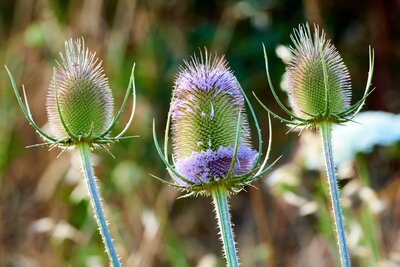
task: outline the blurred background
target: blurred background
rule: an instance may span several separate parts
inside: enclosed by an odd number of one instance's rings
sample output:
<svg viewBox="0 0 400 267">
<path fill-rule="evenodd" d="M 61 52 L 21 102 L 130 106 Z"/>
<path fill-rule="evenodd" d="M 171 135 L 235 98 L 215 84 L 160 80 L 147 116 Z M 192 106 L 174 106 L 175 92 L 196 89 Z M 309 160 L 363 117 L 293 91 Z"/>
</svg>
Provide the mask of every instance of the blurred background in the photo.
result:
<svg viewBox="0 0 400 267">
<path fill-rule="evenodd" d="M 170 179 L 154 148 L 151 131 L 152 118 L 156 118 L 157 136 L 162 140 L 173 82 L 181 63 L 200 48 L 207 47 L 209 51 L 225 54 L 233 71 L 252 102 L 262 127 L 264 141 L 268 138 L 267 115 L 252 95 L 253 90 L 270 109 L 282 115 L 267 86 L 262 49 L 263 42 L 269 55 L 271 75 L 280 96 L 286 101 L 283 76 L 292 29 L 307 21 L 320 24 L 341 54 L 351 74 L 353 89 L 353 101 L 361 98 L 368 73 L 368 46 L 375 48 L 376 60 L 373 84 L 376 89 L 367 100 L 364 111 L 385 111 L 380 113 L 368 112 L 363 114 L 362 123 L 339 127 L 336 140 L 338 168 L 349 244 L 353 266 L 390 267 L 400 265 L 400 121 L 400 87 L 400 0 L 358 1 L 279 0 L 207 1 L 61 0 L 1 0 L 0 5 L 0 62 L 11 70 L 19 86 L 25 84 L 33 116 L 38 124 L 46 129 L 45 99 L 53 68 L 66 39 L 84 37 L 87 46 L 101 58 L 118 108 L 122 100 L 128 83 L 132 64 L 136 62 L 137 109 L 133 124 L 127 134 L 141 137 L 122 141 L 109 147 L 116 159 L 101 150 L 96 151 L 94 157 L 99 184 L 118 252 L 126 267 L 171 266 L 179 267 L 194 266 L 203 267 L 224 266 L 211 200 L 204 197 L 176 199 L 183 194 L 150 177 L 149 173 Z M 0 201 L 0 266 L 5 267 L 97 267 L 107 266 L 107 259 L 86 195 L 86 190 L 75 155 L 67 151 L 58 157 L 60 150 L 43 147 L 24 148 L 42 141 L 27 122 L 19 108 L 4 68 L 0 68 Z M 277 120 L 273 120 L 273 143 L 271 161 L 283 155 L 272 171 L 251 187 L 230 198 L 234 227 L 242 266 L 339 266 L 323 166 L 321 162 L 318 133 L 311 131 L 285 133 L 290 129 Z M 130 113 L 126 110 L 122 120 L 127 120 Z"/>
</svg>

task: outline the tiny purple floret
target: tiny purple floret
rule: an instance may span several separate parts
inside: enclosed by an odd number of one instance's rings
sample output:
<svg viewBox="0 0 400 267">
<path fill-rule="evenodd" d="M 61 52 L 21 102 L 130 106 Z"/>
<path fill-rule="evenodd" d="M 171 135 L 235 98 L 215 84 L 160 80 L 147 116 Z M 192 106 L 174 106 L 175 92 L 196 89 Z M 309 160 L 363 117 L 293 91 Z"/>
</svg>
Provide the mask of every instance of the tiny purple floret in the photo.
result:
<svg viewBox="0 0 400 267">
<path fill-rule="evenodd" d="M 224 58 L 215 62 L 211 63 L 207 60 L 204 62 L 199 62 L 198 58 L 194 57 L 191 62 L 185 62 L 186 67 L 181 69 L 175 81 L 175 94 L 176 98 L 172 104 L 172 117 L 175 119 L 184 114 L 176 111 L 181 110 L 183 106 L 188 105 L 196 99 L 196 91 L 213 92 L 214 96 L 221 94 L 227 94 L 232 96 L 232 104 L 238 107 L 242 107 L 244 104 L 244 99 L 240 90 L 240 86 L 235 77 L 229 68 Z"/>
<path fill-rule="evenodd" d="M 206 183 L 212 180 L 219 180 L 225 178 L 229 171 L 234 151 L 234 147 L 228 146 L 230 147 L 221 147 L 215 151 L 209 150 L 198 152 L 193 152 L 192 155 L 186 158 L 177 160 L 175 165 L 177 172 L 188 180 L 198 185 L 202 182 Z M 238 176 L 246 174 L 254 167 L 258 156 L 258 152 L 242 144 L 238 149 L 236 162 L 233 173 L 234 176 Z M 173 177 L 176 183 L 181 186 L 187 186 L 189 185 L 177 177 Z"/>
</svg>

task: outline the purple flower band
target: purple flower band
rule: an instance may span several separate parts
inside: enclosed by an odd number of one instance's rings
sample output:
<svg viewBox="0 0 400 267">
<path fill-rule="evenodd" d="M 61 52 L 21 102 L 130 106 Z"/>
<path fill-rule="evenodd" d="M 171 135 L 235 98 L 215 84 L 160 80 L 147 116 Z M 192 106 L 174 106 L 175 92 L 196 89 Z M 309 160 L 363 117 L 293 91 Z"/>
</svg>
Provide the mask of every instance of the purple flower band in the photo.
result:
<svg viewBox="0 0 400 267">
<path fill-rule="evenodd" d="M 175 166 L 179 174 L 180 174 L 188 180 L 196 184 L 200 184 L 202 182 L 206 183 L 212 180 L 219 180 L 225 178 L 229 171 L 234 151 L 234 147 L 228 146 L 230 147 L 221 147 L 215 151 L 209 150 L 198 152 L 193 152 L 192 155 L 186 158 L 177 160 Z M 254 166 L 258 156 L 258 152 L 244 145 L 238 147 L 237 158 L 234 169 L 233 175 L 237 176 L 247 174 Z M 176 183 L 181 186 L 188 186 L 186 183 L 177 177 L 173 177 Z"/>
<path fill-rule="evenodd" d="M 232 96 L 232 104 L 238 107 L 242 107 L 244 105 L 244 101 L 239 84 L 235 77 L 227 65 L 226 60 L 222 57 L 219 59 L 215 58 L 213 62 L 211 63 L 210 59 L 206 53 L 206 58 L 205 60 L 194 57 L 191 62 L 185 62 L 186 66 L 182 68 L 177 77 L 175 83 L 175 98 L 172 103 L 172 117 L 177 118 L 187 112 L 192 113 L 197 100 L 196 98 L 200 96 L 201 98 L 201 92 L 212 92 L 215 97 L 221 94 L 226 94 Z M 190 107 L 190 109 L 182 107 Z"/>
</svg>

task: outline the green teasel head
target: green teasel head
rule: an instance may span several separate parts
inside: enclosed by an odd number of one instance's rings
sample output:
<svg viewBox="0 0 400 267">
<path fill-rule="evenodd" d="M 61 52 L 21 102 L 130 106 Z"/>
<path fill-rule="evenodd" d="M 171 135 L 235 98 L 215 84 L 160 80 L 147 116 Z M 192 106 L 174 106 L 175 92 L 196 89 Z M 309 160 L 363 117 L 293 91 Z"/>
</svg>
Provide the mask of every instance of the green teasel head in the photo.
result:
<svg viewBox="0 0 400 267">
<path fill-rule="evenodd" d="M 330 42 L 330 40 L 326 40 L 324 31 L 320 32 L 318 26 L 314 26 L 314 34 L 312 35 L 309 25 L 300 25 L 291 36 L 294 45 L 291 49 L 292 54 L 292 58 L 286 69 L 287 71 L 289 87 L 288 89 L 289 99 L 294 112 L 298 116 L 306 119 L 327 113 L 339 113 L 344 111 L 350 106 L 351 96 L 351 82 L 349 73 L 341 57 L 336 49 Z"/>
<path fill-rule="evenodd" d="M 91 136 L 96 136 L 100 135 L 105 131 L 112 121 L 114 101 L 108 82 L 101 64 L 95 56 L 95 52 L 91 54 L 81 38 L 75 41 L 70 40 L 65 43 L 65 56 L 60 52 L 61 61 L 53 74 L 53 78 L 50 84 L 47 99 L 47 112 L 50 126 L 56 137 L 60 139 L 79 137 L 83 138 Z"/>
<path fill-rule="evenodd" d="M 291 39 L 294 45 L 290 47 L 292 56 L 286 68 L 288 84 L 288 96 L 293 112 L 286 108 L 278 97 L 270 79 L 267 54 L 264 46 L 265 63 L 268 81 L 274 97 L 283 110 L 289 115 L 291 120 L 284 119 L 272 112 L 273 116 L 290 125 L 301 126 L 315 126 L 323 122 L 327 122 L 338 124 L 346 122 L 352 119 L 361 109 L 365 102 L 366 97 L 371 93 L 370 89 L 373 71 L 374 59 L 374 54 L 371 48 L 369 50 L 369 71 L 365 91 L 361 100 L 351 106 L 351 96 L 352 92 L 351 83 L 349 72 L 340 55 L 330 40 L 326 38 L 325 32 L 320 30 L 318 26 L 314 25 L 313 33 L 307 23 L 296 28 L 291 35 Z"/>
<path fill-rule="evenodd" d="M 48 135 L 41 130 L 33 120 L 29 107 L 24 88 L 23 89 L 25 103 L 23 102 L 11 73 L 7 69 L 15 94 L 23 112 L 30 123 L 46 142 L 46 144 L 54 146 L 69 147 L 84 142 L 88 143 L 93 146 L 103 146 L 105 144 L 118 141 L 127 130 L 133 119 L 136 100 L 135 94 L 134 77 L 134 66 L 133 66 L 129 84 L 121 108 L 115 117 L 113 117 L 114 100 L 100 60 L 97 58 L 95 53 L 89 51 L 84 42 L 83 38 L 74 41 L 71 39 L 65 42 L 65 53 L 60 53 L 61 62 L 57 62 L 58 66 L 54 69 L 48 92 L 46 102 L 48 119 L 52 134 Z M 116 137 L 111 137 L 110 133 L 118 122 L 127 103 L 131 92 L 133 96 L 132 111 L 128 122 L 123 130 Z"/>
<path fill-rule="evenodd" d="M 222 185 L 231 192 L 236 192 L 264 173 L 265 159 L 260 169 L 259 163 L 261 154 L 252 148 L 250 130 L 245 110 L 245 103 L 247 103 L 255 121 L 261 149 L 261 135 L 257 120 L 250 104 L 234 75 L 228 66 L 224 57 L 212 56 L 206 50 L 198 56 L 193 56 L 190 61 L 185 61 L 176 79 L 169 113 L 163 154 L 159 146 L 154 130 L 154 138 L 157 149 L 175 183 L 168 183 L 191 193 L 208 194 L 214 186 Z M 168 145 L 170 122 L 171 128 L 173 166 L 168 162 Z"/>
</svg>

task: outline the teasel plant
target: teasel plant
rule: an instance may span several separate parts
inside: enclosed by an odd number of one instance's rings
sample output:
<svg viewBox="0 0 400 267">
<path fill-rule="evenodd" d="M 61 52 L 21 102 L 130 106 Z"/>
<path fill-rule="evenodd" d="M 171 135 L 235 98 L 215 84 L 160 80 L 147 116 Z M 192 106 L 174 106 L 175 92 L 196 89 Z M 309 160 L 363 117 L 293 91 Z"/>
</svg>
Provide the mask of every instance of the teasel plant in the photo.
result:
<svg viewBox="0 0 400 267">
<path fill-rule="evenodd" d="M 61 153 L 68 149 L 73 149 L 77 151 L 81 160 L 83 174 L 85 178 L 91 205 L 112 267 L 117 267 L 121 266 L 120 260 L 114 247 L 98 189 L 91 160 L 91 149 L 102 148 L 112 155 L 108 148 L 108 145 L 133 136 L 123 136 L 130 126 L 134 116 L 136 98 L 134 78 L 134 64 L 133 66 L 128 87 L 120 109 L 114 118 L 113 116 L 114 102 L 111 90 L 101 62 L 85 45 L 83 37 L 74 41 L 71 39 L 65 42 L 65 54 L 60 53 L 61 61 L 57 62 L 58 66 L 54 69 L 52 79 L 50 83 L 46 101 L 48 121 L 52 134 L 45 133 L 35 122 L 30 111 L 29 105 L 24 86 L 22 86 L 24 99 L 20 94 L 15 81 L 9 69 L 6 67 L 17 100 L 25 116 L 28 121 L 45 142 L 30 147 L 40 146 L 57 147 L 62 148 Z M 120 118 L 132 93 L 132 111 L 128 121 L 123 129 L 119 134 L 112 136 L 111 134 Z"/>
<path fill-rule="evenodd" d="M 267 151 L 263 160 L 261 151 L 263 144 L 260 127 L 254 111 L 248 99 L 227 63 L 224 56 L 210 55 L 205 48 L 204 52 L 200 50 L 199 55 L 192 56 L 191 60 L 184 62 L 176 78 L 166 125 L 163 150 L 159 144 L 156 134 L 155 122 L 153 122 L 153 134 L 155 146 L 171 177 L 172 181 L 153 176 L 165 183 L 186 193 L 183 197 L 202 195 L 212 197 L 218 223 L 225 258 L 229 267 L 234 267 L 239 265 L 228 203 L 228 197 L 239 192 L 266 173 L 275 162 L 266 168 L 271 146 L 271 123 L 269 119 L 269 138 Z M 250 129 L 245 110 L 246 102 L 257 130 L 258 140 L 258 151 L 252 148 Z M 170 129 L 172 141 L 172 157 L 169 152 Z"/>
<path fill-rule="evenodd" d="M 336 48 L 326 36 L 325 32 L 320 30 L 318 25 L 314 25 L 313 33 L 308 23 L 296 28 L 290 37 L 294 45 L 290 47 L 292 56 L 286 68 L 288 83 L 288 99 L 293 111 L 291 111 L 282 103 L 273 86 L 269 72 L 268 59 L 265 46 L 263 46 L 267 79 L 273 96 L 278 104 L 289 117 L 289 120 L 276 114 L 269 109 L 255 96 L 262 106 L 274 117 L 291 127 L 290 131 L 297 128 L 311 128 L 318 129 L 322 140 L 327 177 L 332 207 L 341 264 L 344 267 L 349 267 L 351 263 L 347 246 L 344 225 L 332 148 L 331 131 L 333 125 L 352 121 L 353 117 L 360 111 L 367 97 L 373 91 L 370 90 L 374 65 L 374 50 L 369 47 L 369 69 L 366 86 L 363 97 L 351 106 L 351 80 L 348 70 Z"/>
</svg>

